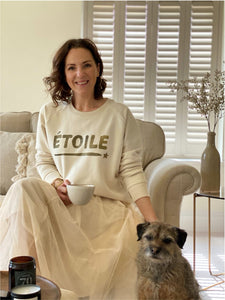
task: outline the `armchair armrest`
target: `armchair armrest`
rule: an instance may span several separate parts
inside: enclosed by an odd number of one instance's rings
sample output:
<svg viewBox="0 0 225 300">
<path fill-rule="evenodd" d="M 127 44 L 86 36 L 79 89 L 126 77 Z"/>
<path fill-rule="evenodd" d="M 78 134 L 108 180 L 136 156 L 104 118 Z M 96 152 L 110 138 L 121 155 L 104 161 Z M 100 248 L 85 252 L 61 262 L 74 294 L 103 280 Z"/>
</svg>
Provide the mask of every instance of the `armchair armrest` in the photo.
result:
<svg viewBox="0 0 225 300">
<path fill-rule="evenodd" d="M 184 163 L 179 162 L 172 159 L 165 158 L 161 158 L 153 161 L 145 168 L 145 172 L 147 181 L 148 188 L 153 206 L 156 213 L 159 219 L 164 222 L 175 225 L 175 226 L 179 226 L 180 217 L 180 213 L 181 203 L 183 195 L 187 195 L 193 193 L 199 188 L 201 179 L 199 172 L 193 167 Z"/>
</svg>

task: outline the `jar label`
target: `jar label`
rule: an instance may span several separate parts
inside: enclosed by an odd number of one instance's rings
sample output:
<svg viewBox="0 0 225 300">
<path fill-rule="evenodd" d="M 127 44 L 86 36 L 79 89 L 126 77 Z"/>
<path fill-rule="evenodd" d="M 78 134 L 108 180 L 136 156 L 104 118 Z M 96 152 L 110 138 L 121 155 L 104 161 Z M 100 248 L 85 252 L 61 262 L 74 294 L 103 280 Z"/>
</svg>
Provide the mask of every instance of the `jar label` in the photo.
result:
<svg viewBox="0 0 225 300">
<path fill-rule="evenodd" d="M 35 276 L 35 272 L 21 271 L 15 271 L 15 286 L 20 285 L 30 284 L 34 284 L 36 283 Z"/>
</svg>

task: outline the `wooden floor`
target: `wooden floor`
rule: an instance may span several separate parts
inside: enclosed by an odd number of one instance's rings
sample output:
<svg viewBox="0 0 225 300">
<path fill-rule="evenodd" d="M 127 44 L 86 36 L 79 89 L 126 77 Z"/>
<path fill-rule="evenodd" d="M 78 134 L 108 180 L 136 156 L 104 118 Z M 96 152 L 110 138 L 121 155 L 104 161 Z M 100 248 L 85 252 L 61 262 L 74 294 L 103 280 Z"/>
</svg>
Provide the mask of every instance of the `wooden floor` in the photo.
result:
<svg viewBox="0 0 225 300">
<path fill-rule="evenodd" d="M 224 275 L 218 277 L 210 275 L 208 265 L 208 235 L 203 233 L 198 234 L 196 242 L 196 278 L 201 288 L 204 289 L 221 281 L 224 280 Z M 213 274 L 224 273 L 225 269 L 224 234 L 220 233 L 212 237 L 211 250 L 212 255 L 211 262 L 211 270 Z M 220 285 L 216 285 L 213 287 L 204 291 L 201 291 L 202 300 L 207 300 L 209 299 L 214 300 L 225 299 L 225 283 Z M 183 249 L 183 254 L 188 260 L 193 267 L 193 236 L 189 235 Z"/>
</svg>

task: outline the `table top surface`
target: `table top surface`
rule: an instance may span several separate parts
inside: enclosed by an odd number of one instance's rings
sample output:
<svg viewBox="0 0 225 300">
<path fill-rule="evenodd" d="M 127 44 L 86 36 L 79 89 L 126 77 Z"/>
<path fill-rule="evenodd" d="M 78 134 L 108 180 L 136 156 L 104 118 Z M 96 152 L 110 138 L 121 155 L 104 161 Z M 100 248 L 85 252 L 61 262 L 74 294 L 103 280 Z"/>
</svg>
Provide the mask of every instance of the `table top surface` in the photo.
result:
<svg viewBox="0 0 225 300">
<path fill-rule="evenodd" d="M 219 191 L 221 192 L 215 193 L 210 193 L 198 191 L 199 192 L 194 193 L 195 196 L 200 197 L 205 197 L 212 198 L 216 199 L 225 200 L 224 190 Z"/>
<path fill-rule="evenodd" d="M 59 287 L 53 282 L 44 277 L 36 275 L 36 284 L 41 287 L 41 298 L 44 300 L 60 300 L 61 296 L 61 293 Z M 6 271 L 1 271 L 0 274 L 0 282 L 1 290 L 5 290 L 8 291 L 8 272 Z"/>
</svg>

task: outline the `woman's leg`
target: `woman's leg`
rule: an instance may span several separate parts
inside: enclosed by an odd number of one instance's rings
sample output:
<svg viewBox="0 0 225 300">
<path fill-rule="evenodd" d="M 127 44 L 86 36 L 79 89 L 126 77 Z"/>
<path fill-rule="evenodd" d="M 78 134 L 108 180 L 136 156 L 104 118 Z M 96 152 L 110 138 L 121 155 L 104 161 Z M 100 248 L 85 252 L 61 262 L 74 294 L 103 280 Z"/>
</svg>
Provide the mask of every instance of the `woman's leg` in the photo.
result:
<svg viewBox="0 0 225 300">
<path fill-rule="evenodd" d="M 53 280 L 61 287 L 76 291 L 82 295 L 83 291 L 87 289 L 86 278 L 88 282 L 89 273 L 84 272 L 83 267 L 84 264 L 88 265 L 93 254 L 91 245 L 87 238 L 71 215 L 68 208 L 61 201 L 53 187 L 40 179 L 32 178 L 20 180 L 11 186 L 2 204 L 0 211 L 0 270 L 7 270 L 10 258 L 19 255 L 31 255 L 35 257 L 38 269 L 41 275 Z M 89 271 L 87 266 L 86 271 Z"/>
</svg>

